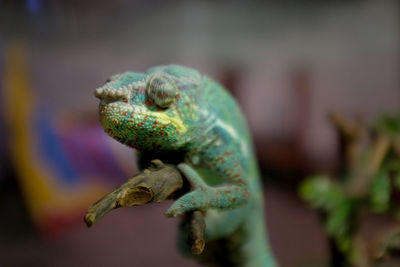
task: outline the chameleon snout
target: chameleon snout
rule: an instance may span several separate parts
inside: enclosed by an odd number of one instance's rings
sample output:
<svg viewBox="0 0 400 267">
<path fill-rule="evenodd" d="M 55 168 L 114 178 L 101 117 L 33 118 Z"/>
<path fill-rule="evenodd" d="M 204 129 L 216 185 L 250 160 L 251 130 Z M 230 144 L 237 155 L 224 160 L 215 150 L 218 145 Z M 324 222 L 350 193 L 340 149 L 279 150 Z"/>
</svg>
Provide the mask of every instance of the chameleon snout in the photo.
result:
<svg viewBox="0 0 400 267">
<path fill-rule="evenodd" d="M 105 87 L 99 87 L 101 88 L 97 88 L 94 92 L 94 95 L 101 100 L 106 100 L 104 99 L 112 100 L 116 100 L 121 99 L 126 100 L 126 101 L 130 99 L 130 91 L 128 87 L 124 87 L 119 89 L 116 89 L 108 87 L 104 88 Z"/>
</svg>

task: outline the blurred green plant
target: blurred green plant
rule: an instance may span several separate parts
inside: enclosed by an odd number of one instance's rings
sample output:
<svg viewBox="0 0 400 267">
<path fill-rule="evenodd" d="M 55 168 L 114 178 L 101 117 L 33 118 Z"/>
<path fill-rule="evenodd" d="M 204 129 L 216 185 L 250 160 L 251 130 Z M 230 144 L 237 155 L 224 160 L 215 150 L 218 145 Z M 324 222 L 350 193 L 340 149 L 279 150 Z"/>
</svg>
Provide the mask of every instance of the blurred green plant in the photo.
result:
<svg viewBox="0 0 400 267">
<path fill-rule="evenodd" d="M 336 251 L 341 253 L 343 260 L 342 266 L 372 266 L 374 261 L 381 259 L 394 249 L 400 249 L 400 225 L 382 232 L 383 233 L 374 244 L 368 244 L 367 240 L 362 239 L 360 232 L 361 223 L 371 214 L 388 214 L 400 220 L 400 208 L 392 196 L 400 192 L 400 116 L 381 116 L 368 128 L 353 123 L 338 115 L 334 114 L 331 118 L 343 140 L 343 152 L 340 159 L 342 168 L 339 175 L 332 177 L 328 175 L 312 175 L 302 182 L 299 188 L 299 194 L 312 208 L 320 211 L 326 233 L 333 242 Z"/>
</svg>

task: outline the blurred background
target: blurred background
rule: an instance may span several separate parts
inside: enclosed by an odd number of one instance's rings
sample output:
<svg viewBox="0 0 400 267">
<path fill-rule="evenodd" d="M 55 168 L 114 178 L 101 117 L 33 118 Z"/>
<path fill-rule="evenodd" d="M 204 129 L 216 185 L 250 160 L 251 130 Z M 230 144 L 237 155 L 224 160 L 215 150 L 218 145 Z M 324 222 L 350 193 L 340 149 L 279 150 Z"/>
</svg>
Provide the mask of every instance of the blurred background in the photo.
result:
<svg viewBox="0 0 400 267">
<path fill-rule="evenodd" d="M 317 214 L 298 198 L 296 188 L 305 175 L 317 172 L 329 173 L 337 169 L 338 141 L 335 131 L 327 118 L 328 112 L 335 111 L 366 122 L 383 113 L 397 114 L 400 107 L 399 64 L 399 4 L 397 0 L 288 1 L 168 1 L 120 0 L 110 1 L 2 0 L 0 4 L 0 81 L 1 95 L 0 140 L 0 266 L 198 266 L 195 262 L 182 258 L 174 248 L 178 221 L 162 216 L 171 202 L 115 210 L 90 229 L 85 228 L 82 218 L 89 205 L 137 172 L 133 152 L 105 135 L 98 122 L 97 108 L 98 102 L 93 93 L 110 75 L 129 70 L 140 72 L 152 66 L 172 63 L 190 66 L 218 80 L 228 88 L 243 107 L 253 134 L 264 181 L 268 229 L 272 247 L 281 266 L 328 266 L 329 256 L 328 244 Z"/>
</svg>

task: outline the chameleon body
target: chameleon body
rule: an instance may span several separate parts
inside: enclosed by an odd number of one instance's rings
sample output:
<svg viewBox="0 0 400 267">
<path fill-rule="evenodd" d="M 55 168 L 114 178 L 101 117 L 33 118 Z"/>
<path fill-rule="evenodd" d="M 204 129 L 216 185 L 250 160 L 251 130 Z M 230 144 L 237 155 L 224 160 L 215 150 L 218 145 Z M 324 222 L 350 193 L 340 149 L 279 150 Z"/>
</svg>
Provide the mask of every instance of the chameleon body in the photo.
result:
<svg viewBox="0 0 400 267">
<path fill-rule="evenodd" d="M 232 96 L 220 85 L 209 77 L 199 74 L 196 70 L 176 65 L 152 67 L 144 73 L 127 72 L 111 76 L 102 87 L 96 89 L 95 94 L 100 100 L 100 122 L 108 134 L 122 143 L 136 149 L 139 153 L 139 165 L 146 164 L 147 160 L 156 158 L 175 163 L 190 184 L 190 191 L 178 198 L 166 212 L 168 217 L 176 217 L 195 210 L 204 211 L 206 223 L 205 237 L 206 241 L 224 241 L 225 263 L 234 266 L 268 267 L 277 266 L 268 245 L 264 223 L 262 188 L 252 142 L 243 114 Z M 185 235 L 182 230 L 181 236 Z"/>
</svg>

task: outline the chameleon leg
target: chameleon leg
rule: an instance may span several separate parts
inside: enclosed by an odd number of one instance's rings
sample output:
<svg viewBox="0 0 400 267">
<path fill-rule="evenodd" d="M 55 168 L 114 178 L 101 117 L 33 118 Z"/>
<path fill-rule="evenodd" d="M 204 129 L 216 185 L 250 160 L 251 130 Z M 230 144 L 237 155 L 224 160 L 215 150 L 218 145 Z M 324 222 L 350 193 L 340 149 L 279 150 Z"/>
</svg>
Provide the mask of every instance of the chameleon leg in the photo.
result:
<svg viewBox="0 0 400 267">
<path fill-rule="evenodd" d="M 197 189 L 204 190 L 208 187 L 209 187 L 204 181 L 202 177 L 198 174 L 196 170 L 195 170 L 189 165 L 185 163 L 181 163 L 177 165 L 178 169 L 182 172 L 189 182 L 192 189 L 196 190 Z"/>
<path fill-rule="evenodd" d="M 180 216 L 187 212 L 195 210 L 205 210 L 209 208 L 218 208 L 222 209 L 239 207 L 247 203 L 250 194 L 246 188 L 233 185 L 230 185 L 215 187 L 208 186 L 197 172 L 189 165 L 185 163 L 180 163 L 178 167 L 189 181 L 193 191 L 186 194 L 181 197 L 165 212 L 168 217 L 173 217 Z"/>
<path fill-rule="evenodd" d="M 167 217 L 174 217 L 182 215 L 187 212 L 195 210 L 200 208 L 200 207 L 204 208 L 207 206 L 207 202 L 212 198 L 212 188 L 208 186 L 194 169 L 185 163 L 182 163 L 177 166 L 187 179 L 191 187 L 192 191 L 179 198 L 166 212 Z"/>
</svg>

